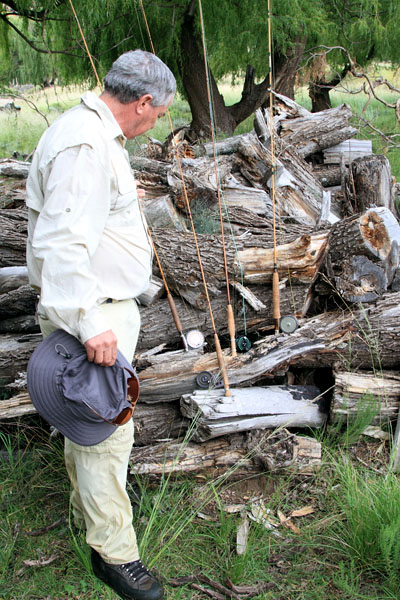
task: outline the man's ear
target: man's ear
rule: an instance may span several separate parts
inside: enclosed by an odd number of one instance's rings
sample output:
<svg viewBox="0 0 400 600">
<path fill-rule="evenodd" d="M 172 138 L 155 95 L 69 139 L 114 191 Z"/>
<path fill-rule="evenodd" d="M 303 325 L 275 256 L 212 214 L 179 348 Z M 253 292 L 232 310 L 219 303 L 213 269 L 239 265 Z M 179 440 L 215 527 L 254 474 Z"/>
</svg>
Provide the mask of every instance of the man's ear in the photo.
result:
<svg viewBox="0 0 400 600">
<path fill-rule="evenodd" d="M 146 105 L 150 104 L 154 97 L 150 94 L 145 94 L 138 99 L 137 112 L 141 113 L 145 110 L 146 106 Z"/>
</svg>

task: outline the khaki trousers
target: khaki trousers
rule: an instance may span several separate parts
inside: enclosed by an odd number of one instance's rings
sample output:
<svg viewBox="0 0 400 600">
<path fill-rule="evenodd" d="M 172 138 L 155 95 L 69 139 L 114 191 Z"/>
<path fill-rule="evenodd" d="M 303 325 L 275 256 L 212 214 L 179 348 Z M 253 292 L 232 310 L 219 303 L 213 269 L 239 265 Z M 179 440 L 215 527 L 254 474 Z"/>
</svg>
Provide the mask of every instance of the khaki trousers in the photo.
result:
<svg viewBox="0 0 400 600">
<path fill-rule="evenodd" d="M 89 546 L 95 549 L 107 563 L 120 564 L 137 560 L 139 556 L 135 532 L 132 523 L 132 512 L 131 505 L 126 489 L 127 470 L 130 454 L 134 439 L 133 420 L 117 428 L 115 432 L 103 442 L 93 446 L 81 446 L 65 438 L 65 463 L 72 486 L 71 503 L 74 520 L 78 527 L 86 527 L 86 540 Z M 102 304 L 101 309 L 118 339 L 118 347 L 130 363 L 132 361 L 140 329 L 140 312 L 134 299 L 125 301 Z M 52 322 L 39 316 L 40 327 L 45 337 L 57 328 Z"/>
</svg>

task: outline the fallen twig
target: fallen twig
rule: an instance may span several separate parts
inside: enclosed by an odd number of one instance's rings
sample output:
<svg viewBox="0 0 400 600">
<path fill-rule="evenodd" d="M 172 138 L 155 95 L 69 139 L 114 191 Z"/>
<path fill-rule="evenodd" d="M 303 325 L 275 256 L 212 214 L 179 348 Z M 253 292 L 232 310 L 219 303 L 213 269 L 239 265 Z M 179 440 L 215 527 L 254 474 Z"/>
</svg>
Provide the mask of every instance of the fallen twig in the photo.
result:
<svg viewBox="0 0 400 600">
<path fill-rule="evenodd" d="M 229 578 L 227 581 L 227 587 L 217 582 L 202 574 L 184 576 L 174 579 L 168 581 L 168 584 L 174 587 L 178 587 L 182 585 L 190 584 L 191 588 L 201 591 L 216 600 L 225 600 L 225 598 L 231 598 L 234 600 L 242 600 L 245 598 L 251 598 L 258 595 L 262 592 L 274 586 L 273 582 L 268 582 L 252 585 L 235 586 Z M 214 589 L 207 588 L 206 585 Z"/>
<path fill-rule="evenodd" d="M 62 517 L 50 524 L 41 528 L 31 531 L 24 530 L 26 531 L 22 532 L 26 535 L 31 536 L 39 536 L 52 530 L 59 526 L 61 524 L 65 523 L 65 517 Z"/>
</svg>

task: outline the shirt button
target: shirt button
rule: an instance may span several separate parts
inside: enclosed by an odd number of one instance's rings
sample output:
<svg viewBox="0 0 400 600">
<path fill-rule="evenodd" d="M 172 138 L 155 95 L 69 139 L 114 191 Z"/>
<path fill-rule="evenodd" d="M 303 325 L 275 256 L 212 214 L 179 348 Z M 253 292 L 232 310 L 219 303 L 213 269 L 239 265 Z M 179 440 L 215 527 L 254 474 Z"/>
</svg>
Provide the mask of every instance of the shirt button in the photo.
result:
<svg viewBox="0 0 400 600">
<path fill-rule="evenodd" d="M 66 212 L 71 212 L 71 209 L 70 208 L 66 208 Z"/>
</svg>

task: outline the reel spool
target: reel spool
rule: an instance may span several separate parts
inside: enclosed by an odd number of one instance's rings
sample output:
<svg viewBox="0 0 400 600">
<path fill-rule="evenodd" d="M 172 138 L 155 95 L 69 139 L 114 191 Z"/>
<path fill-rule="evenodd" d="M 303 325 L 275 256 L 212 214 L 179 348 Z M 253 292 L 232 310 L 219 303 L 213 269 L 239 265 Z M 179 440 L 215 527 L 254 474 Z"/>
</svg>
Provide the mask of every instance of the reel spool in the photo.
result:
<svg viewBox="0 0 400 600">
<path fill-rule="evenodd" d="M 213 375 L 210 371 L 202 371 L 196 375 L 195 381 L 198 388 L 203 389 L 215 388 L 219 388 L 223 387 L 223 380 L 218 376 Z"/>
<path fill-rule="evenodd" d="M 248 337 L 246 336 L 241 336 L 236 339 L 236 344 L 238 351 L 243 352 L 243 353 L 249 351 L 251 347 L 251 343 Z"/>
<path fill-rule="evenodd" d="M 203 334 L 200 330 L 193 329 L 189 331 L 188 331 L 186 335 L 185 336 L 188 347 L 191 350 L 195 350 L 199 349 L 203 347 L 205 343 L 205 338 Z"/>
<path fill-rule="evenodd" d="M 283 317 L 280 320 L 279 326 L 281 331 L 288 334 L 293 333 L 299 326 L 299 324 L 295 316 L 291 315 L 287 315 Z"/>
</svg>

